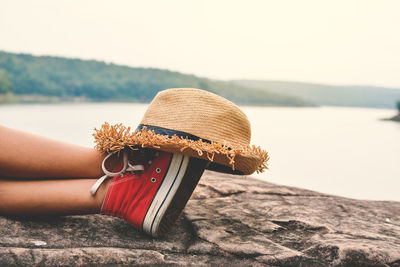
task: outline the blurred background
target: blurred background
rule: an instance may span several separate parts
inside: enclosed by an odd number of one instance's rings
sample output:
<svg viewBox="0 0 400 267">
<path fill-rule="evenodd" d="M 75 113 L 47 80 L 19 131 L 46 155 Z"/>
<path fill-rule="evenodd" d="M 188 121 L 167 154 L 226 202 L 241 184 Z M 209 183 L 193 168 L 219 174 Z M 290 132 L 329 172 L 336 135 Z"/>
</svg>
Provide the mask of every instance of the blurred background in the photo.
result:
<svg viewBox="0 0 400 267">
<path fill-rule="evenodd" d="M 93 147 L 92 132 L 105 121 L 137 126 L 149 102 L 159 90 L 178 87 L 191 87 L 204 89 L 228 98 L 244 110 L 252 124 L 252 143 L 261 146 L 270 152 L 269 172 L 254 175 L 258 179 L 352 198 L 400 201 L 400 166 L 399 162 L 400 142 L 400 37 L 398 33 L 400 1 L 361 0 L 345 1 L 252 1 L 153 1 L 60 1 L 40 0 L 36 1 L 2 0 L 0 4 L 0 124 L 6 126 L 85 146 Z"/>
</svg>

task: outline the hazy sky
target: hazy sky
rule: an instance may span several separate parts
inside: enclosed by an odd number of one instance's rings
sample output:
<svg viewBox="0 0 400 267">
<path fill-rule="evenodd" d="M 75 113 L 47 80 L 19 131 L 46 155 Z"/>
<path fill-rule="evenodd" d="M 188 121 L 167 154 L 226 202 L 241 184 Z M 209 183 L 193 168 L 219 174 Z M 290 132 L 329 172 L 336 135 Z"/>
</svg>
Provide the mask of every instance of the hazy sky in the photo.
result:
<svg viewBox="0 0 400 267">
<path fill-rule="evenodd" d="M 337 0 L 333 1 L 314 0 L 288 1 L 283 0 L 269 1 L 264 0 L 256 1 L 188 0 L 148 1 L 98 1 L 66 1 L 44 0 L 38 1 L 0 0 L 0 50 L 31 53 L 38 55 L 53 55 L 101 60 L 132 66 L 164 68 L 219 79 L 269 79 L 320 82 L 336 84 L 364 84 L 400 87 L 400 1 Z"/>
</svg>

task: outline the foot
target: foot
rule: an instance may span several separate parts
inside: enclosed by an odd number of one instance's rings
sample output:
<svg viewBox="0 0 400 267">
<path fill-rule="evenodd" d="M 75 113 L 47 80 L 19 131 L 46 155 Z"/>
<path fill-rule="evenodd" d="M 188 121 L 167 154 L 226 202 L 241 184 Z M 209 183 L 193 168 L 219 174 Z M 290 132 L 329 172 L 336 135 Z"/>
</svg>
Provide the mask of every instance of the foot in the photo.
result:
<svg viewBox="0 0 400 267">
<path fill-rule="evenodd" d="M 141 154 L 135 157 L 135 164 L 142 164 L 144 167 L 144 171 L 126 172 L 113 178 L 110 184 L 101 209 L 101 213 L 122 218 L 136 228 L 145 232 L 155 237 L 159 237 L 166 233 L 176 220 L 185 206 L 197 184 L 207 164 L 207 161 L 178 154 L 173 154 L 165 152 L 156 152 L 150 160 Z"/>
</svg>

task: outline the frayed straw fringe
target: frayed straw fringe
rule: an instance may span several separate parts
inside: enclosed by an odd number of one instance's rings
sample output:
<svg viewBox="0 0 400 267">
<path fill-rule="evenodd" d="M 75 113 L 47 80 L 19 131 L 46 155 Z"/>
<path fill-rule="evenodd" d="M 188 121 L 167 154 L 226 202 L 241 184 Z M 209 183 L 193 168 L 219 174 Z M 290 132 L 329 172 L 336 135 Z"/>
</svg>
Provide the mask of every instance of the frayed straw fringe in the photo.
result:
<svg viewBox="0 0 400 267">
<path fill-rule="evenodd" d="M 259 147 L 254 146 L 242 148 L 234 148 L 225 143 L 213 142 L 212 143 L 204 142 L 200 139 L 196 141 L 191 140 L 187 138 L 179 137 L 175 135 L 171 137 L 164 135 L 157 134 L 153 131 L 147 130 L 146 126 L 139 130 L 131 133 L 131 127 L 126 127 L 121 124 L 111 125 L 105 122 L 99 130 L 95 128 L 95 132 L 93 135 L 95 139 L 95 149 L 109 153 L 117 153 L 126 147 L 133 149 L 138 146 L 145 148 L 152 148 L 157 149 L 163 146 L 169 145 L 173 145 L 180 149 L 182 153 L 187 147 L 197 152 L 201 158 L 205 153 L 209 161 L 213 162 L 215 154 L 219 154 L 226 155 L 233 170 L 235 169 L 235 157 L 238 155 L 244 155 L 255 156 L 261 159 L 261 163 L 257 167 L 256 172 L 262 172 L 267 168 L 268 154 L 269 153 Z"/>
</svg>

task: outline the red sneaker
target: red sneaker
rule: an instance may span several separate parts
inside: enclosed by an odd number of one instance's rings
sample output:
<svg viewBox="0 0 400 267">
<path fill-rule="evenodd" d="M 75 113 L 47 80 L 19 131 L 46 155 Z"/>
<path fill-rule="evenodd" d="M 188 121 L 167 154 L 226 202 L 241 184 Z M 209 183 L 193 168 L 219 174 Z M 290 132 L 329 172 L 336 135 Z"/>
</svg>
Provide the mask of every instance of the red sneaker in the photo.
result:
<svg viewBox="0 0 400 267">
<path fill-rule="evenodd" d="M 113 178 L 109 187 L 101 209 L 101 213 L 121 218 L 135 227 L 155 237 L 158 237 L 164 234 L 176 220 L 185 206 L 205 169 L 207 161 L 178 154 L 173 154 L 165 152 L 157 152 L 150 161 L 145 162 L 145 156 L 135 157 L 135 163 L 142 163 L 144 164 L 135 166 L 124 164 L 126 170 Z M 141 171 L 128 172 L 136 169 L 145 169 Z"/>
</svg>

